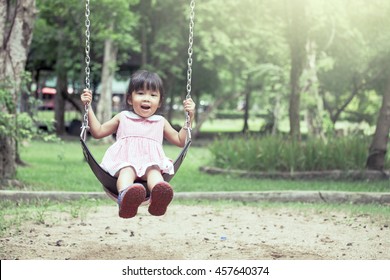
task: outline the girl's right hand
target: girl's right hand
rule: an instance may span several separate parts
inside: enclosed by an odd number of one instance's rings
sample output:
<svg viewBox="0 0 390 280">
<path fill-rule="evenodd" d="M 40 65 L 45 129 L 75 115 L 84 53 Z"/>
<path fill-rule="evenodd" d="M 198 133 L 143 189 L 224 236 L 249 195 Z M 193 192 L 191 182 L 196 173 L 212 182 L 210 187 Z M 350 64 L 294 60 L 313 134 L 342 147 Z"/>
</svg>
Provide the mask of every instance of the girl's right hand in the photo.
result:
<svg viewBox="0 0 390 280">
<path fill-rule="evenodd" d="M 81 95 L 81 101 L 82 101 L 84 105 L 90 104 L 92 100 L 92 92 L 90 90 L 86 89 L 84 89 L 82 94 Z"/>
</svg>

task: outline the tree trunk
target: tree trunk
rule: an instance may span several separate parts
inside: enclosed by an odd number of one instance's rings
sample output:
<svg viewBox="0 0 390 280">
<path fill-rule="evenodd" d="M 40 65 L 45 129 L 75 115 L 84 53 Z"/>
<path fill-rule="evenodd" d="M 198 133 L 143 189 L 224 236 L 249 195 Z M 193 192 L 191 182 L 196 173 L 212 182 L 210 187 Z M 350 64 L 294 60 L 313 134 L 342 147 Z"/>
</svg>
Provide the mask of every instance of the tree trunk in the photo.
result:
<svg viewBox="0 0 390 280">
<path fill-rule="evenodd" d="M 281 106 L 281 100 L 282 96 L 281 94 L 277 94 L 274 101 L 274 106 L 272 110 L 272 114 L 274 118 L 274 121 L 271 133 L 272 135 L 276 135 L 278 132 L 280 114 Z"/>
<path fill-rule="evenodd" d="M 324 109 L 323 100 L 319 93 L 318 82 L 319 84 L 317 73 L 317 55 L 316 44 L 312 41 L 308 41 L 306 45 L 307 62 L 304 71 L 305 71 L 306 81 L 304 81 L 304 88 L 302 92 L 308 96 L 307 111 L 307 121 L 308 131 L 309 135 L 315 136 L 325 140 L 324 125 L 323 126 L 324 116 Z"/>
<path fill-rule="evenodd" d="M 67 84 L 67 73 L 65 69 L 59 69 L 61 70 L 57 70 L 57 78 L 56 93 L 54 102 L 55 102 L 54 106 L 55 112 L 55 127 L 56 133 L 58 136 L 66 134 L 65 133 L 65 107 L 66 95 L 68 94 L 67 89 L 68 85 Z"/>
<path fill-rule="evenodd" d="M 143 0 L 141 1 L 140 2 L 140 14 L 142 15 L 141 34 L 140 39 L 141 37 L 141 68 L 145 68 L 145 67 L 148 63 L 148 37 L 149 21 L 150 17 L 151 5 L 152 5 L 150 0 Z"/>
<path fill-rule="evenodd" d="M 145 25 L 143 23 L 141 26 L 141 68 L 145 68 L 148 62 L 147 58 L 148 58 L 147 40 L 147 29 Z"/>
<path fill-rule="evenodd" d="M 248 86 L 246 90 L 245 99 L 244 116 L 244 127 L 243 125 L 242 133 L 247 133 L 249 130 L 249 123 L 248 125 L 249 117 L 249 110 L 251 105 L 250 103 L 251 99 L 251 95 L 252 87 L 250 86 Z"/>
<path fill-rule="evenodd" d="M 13 119 L 16 119 L 18 97 L 20 90 L 21 76 L 24 71 L 28 52 L 32 37 L 32 33 L 35 16 L 35 0 L 13 1 L 7 1 L 1 0 L 0 6 L 0 81 L 5 82 L 9 81 L 10 83 L 7 89 L 12 98 L 13 106 L 7 106 L 7 104 L 0 104 L 0 113 L 6 115 L 13 115 Z M 0 176 L 1 180 L 14 178 L 16 171 L 16 140 L 12 134 L 0 134 Z"/>
<path fill-rule="evenodd" d="M 163 106 L 160 109 L 162 114 L 166 114 L 166 117 L 169 122 L 172 123 L 173 118 L 174 108 L 173 108 L 175 103 L 174 92 L 172 89 L 174 87 L 172 87 L 174 80 L 171 74 L 169 72 L 168 75 L 165 81 L 164 82 L 165 93 L 167 93 L 169 94 L 169 98 L 168 96 L 165 96 L 165 100 L 162 101 Z M 169 99 L 168 111 L 167 112 L 165 111 L 166 107 L 165 107 L 167 99 Z"/>
<path fill-rule="evenodd" d="M 65 107 L 66 95 L 68 94 L 67 89 L 68 85 L 67 76 L 67 72 L 64 54 L 66 51 L 66 44 L 64 36 L 63 27 L 57 30 L 58 45 L 57 48 L 56 77 L 57 77 L 56 89 L 56 93 L 54 102 L 55 118 L 55 129 L 57 135 L 65 135 Z M 59 26 L 63 26 L 63 22 L 59 22 Z"/>
<path fill-rule="evenodd" d="M 379 112 L 376 128 L 369 150 L 369 155 L 367 159 L 366 166 L 367 169 L 380 170 L 384 169 L 385 158 L 387 151 L 387 145 L 389 137 L 390 129 L 390 80 L 388 80 L 388 85 L 384 94 L 381 108 Z"/>
<path fill-rule="evenodd" d="M 117 52 L 117 48 L 111 38 L 105 40 L 104 50 L 104 54 L 102 70 L 101 81 L 102 84 L 100 96 L 97 106 L 97 117 L 101 123 L 108 121 L 112 118 L 112 84 L 115 72 Z M 111 24 L 111 30 L 113 27 Z"/>
<path fill-rule="evenodd" d="M 290 82 L 290 92 L 289 111 L 290 131 L 290 135 L 295 139 L 300 139 L 300 79 L 305 62 L 305 48 L 306 40 L 305 7 L 305 0 L 298 0 L 290 4 L 291 18 L 289 33 L 289 42 L 291 59 Z"/>
</svg>

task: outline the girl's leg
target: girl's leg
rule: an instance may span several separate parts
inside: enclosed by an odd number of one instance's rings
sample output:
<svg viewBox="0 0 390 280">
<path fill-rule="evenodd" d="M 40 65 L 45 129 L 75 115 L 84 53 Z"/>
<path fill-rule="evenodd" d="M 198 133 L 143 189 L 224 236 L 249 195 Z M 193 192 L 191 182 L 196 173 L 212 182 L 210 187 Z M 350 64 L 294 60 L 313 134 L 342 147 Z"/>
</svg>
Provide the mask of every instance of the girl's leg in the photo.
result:
<svg viewBox="0 0 390 280">
<path fill-rule="evenodd" d="M 136 178 L 136 175 L 134 169 L 131 167 L 125 167 L 119 171 L 119 174 L 117 182 L 117 186 L 118 194 L 126 188 L 133 184 Z"/>
<path fill-rule="evenodd" d="M 118 192 L 119 216 L 123 218 L 132 218 L 137 214 L 138 208 L 142 203 L 145 199 L 146 195 L 146 191 L 142 184 L 134 184 L 134 180 L 136 179 L 136 175 L 134 169 L 131 167 L 127 167 L 120 170 L 117 182 L 117 186 Z"/>
<path fill-rule="evenodd" d="M 160 169 L 156 167 L 153 166 L 147 169 L 146 174 L 147 185 L 151 193 L 156 184 L 163 181 L 164 181 Z"/>
<path fill-rule="evenodd" d="M 151 201 L 148 210 L 151 215 L 158 216 L 164 215 L 166 211 L 168 206 L 173 198 L 173 192 L 172 187 L 168 183 L 164 181 L 160 169 L 153 167 L 147 171 L 147 177 L 148 187 L 150 191 L 151 195 L 150 200 Z"/>
</svg>

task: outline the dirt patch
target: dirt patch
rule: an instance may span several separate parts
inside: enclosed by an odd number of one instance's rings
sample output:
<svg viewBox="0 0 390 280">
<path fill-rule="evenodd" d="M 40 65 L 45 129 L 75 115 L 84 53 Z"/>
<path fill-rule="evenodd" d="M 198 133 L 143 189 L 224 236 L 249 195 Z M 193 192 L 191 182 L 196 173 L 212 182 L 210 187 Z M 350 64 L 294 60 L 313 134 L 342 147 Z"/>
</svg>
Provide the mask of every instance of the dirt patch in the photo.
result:
<svg viewBox="0 0 390 280">
<path fill-rule="evenodd" d="M 187 206 L 173 203 L 164 217 L 155 217 L 148 215 L 146 206 L 139 209 L 139 213 L 135 218 L 126 220 L 118 218 L 116 206 L 100 206 L 90 211 L 82 221 L 78 218 L 73 218 L 67 213 L 54 215 L 44 224 L 37 224 L 32 221 L 24 222 L 17 231 L 0 238 L 0 259 L 71 259 L 83 260 L 87 259 L 98 260 L 148 259 L 152 260 L 175 259 L 189 260 L 250 259 L 353 259 L 390 259 L 390 233 L 389 222 L 366 215 L 359 215 L 336 212 L 315 213 L 314 211 L 285 208 L 265 208 L 248 206 L 218 205 L 205 205 Z"/>
</svg>

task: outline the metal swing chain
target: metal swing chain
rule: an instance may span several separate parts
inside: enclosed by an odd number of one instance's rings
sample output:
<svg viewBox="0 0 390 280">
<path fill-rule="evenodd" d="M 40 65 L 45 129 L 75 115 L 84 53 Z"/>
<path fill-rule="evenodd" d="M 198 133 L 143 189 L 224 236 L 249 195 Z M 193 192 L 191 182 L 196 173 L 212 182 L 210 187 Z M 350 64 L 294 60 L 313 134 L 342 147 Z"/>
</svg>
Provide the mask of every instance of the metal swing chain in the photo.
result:
<svg viewBox="0 0 390 280">
<path fill-rule="evenodd" d="M 85 83 L 86 89 L 90 90 L 90 55 L 89 57 L 90 49 L 90 18 L 89 20 L 90 13 L 89 0 L 86 0 L 85 5 L 85 29 L 86 27 L 85 34 L 85 61 L 86 65 L 85 70 Z M 85 111 L 83 119 L 83 123 L 81 129 L 82 129 L 80 137 L 85 141 L 86 140 L 87 130 L 89 130 L 88 111 L 89 113 L 89 104 L 87 103 L 84 107 Z"/>
<path fill-rule="evenodd" d="M 190 13 L 189 34 L 189 39 L 188 56 L 187 65 L 188 63 L 187 78 L 187 85 L 186 89 L 187 89 L 186 99 L 192 98 L 191 97 L 191 93 L 192 71 L 192 65 L 193 59 L 192 61 L 193 47 L 194 26 L 195 10 L 195 0 L 191 0 L 190 5 Z M 187 111 L 186 116 L 186 123 L 184 128 L 187 129 L 187 133 L 188 139 L 191 139 L 191 134 L 190 130 L 191 130 L 189 113 Z"/>
<path fill-rule="evenodd" d="M 191 90 L 192 70 L 192 64 L 193 44 L 194 27 L 195 7 L 195 0 L 191 0 L 190 7 L 190 13 L 189 34 L 189 39 L 188 56 L 187 65 L 188 63 L 187 78 L 187 92 L 186 99 L 191 98 Z"/>
<path fill-rule="evenodd" d="M 90 52 L 90 21 L 89 17 L 90 15 L 89 0 L 86 0 L 85 19 L 85 28 L 86 26 L 85 35 L 86 39 L 85 44 L 85 64 L 86 62 L 85 73 L 86 75 L 85 80 L 86 88 L 89 89 L 90 89 L 90 58 L 89 54 Z"/>
</svg>

